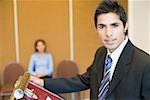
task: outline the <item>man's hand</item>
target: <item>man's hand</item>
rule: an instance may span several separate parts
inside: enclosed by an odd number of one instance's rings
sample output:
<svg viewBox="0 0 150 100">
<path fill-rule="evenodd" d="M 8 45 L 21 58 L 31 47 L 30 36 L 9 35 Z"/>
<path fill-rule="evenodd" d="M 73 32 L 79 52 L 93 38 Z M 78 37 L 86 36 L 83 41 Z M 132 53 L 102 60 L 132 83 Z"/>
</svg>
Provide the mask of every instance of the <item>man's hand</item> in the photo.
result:
<svg viewBox="0 0 150 100">
<path fill-rule="evenodd" d="M 44 80 L 34 76 L 31 76 L 30 78 L 30 82 L 31 81 L 43 87 L 44 85 Z"/>
</svg>

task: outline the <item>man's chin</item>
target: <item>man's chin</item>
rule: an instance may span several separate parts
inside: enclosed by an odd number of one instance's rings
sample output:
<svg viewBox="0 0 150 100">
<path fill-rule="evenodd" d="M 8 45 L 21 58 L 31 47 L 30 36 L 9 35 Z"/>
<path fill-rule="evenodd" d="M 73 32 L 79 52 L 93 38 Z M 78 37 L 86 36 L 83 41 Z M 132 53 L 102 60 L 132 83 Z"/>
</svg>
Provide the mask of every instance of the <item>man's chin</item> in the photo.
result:
<svg viewBox="0 0 150 100">
<path fill-rule="evenodd" d="M 114 50 L 113 46 L 104 46 L 111 52 L 113 52 L 115 49 Z"/>
</svg>

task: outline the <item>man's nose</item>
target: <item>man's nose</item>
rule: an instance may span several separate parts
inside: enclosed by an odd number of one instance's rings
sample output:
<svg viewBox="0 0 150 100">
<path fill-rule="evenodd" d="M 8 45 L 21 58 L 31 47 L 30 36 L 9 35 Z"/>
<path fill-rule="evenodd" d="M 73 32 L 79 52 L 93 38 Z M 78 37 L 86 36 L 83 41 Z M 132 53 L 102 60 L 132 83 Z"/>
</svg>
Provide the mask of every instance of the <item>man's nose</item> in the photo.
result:
<svg viewBox="0 0 150 100">
<path fill-rule="evenodd" d="M 107 28 L 106 31 L 106 36 L 109 37 L 112 35 L 112 31 L 111 28 Z"/>
</svg>

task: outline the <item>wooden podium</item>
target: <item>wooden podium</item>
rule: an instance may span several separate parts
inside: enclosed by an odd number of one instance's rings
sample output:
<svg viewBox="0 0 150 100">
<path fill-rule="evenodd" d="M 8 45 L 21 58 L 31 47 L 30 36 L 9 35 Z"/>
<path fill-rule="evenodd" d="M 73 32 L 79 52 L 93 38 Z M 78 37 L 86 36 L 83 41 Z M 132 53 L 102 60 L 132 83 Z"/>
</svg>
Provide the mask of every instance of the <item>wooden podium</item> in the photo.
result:
<svg viewBox="0 0 150 100">
<path fill-rule="evenodd" d="M 30 74 L 29 72 L 25 72 L 24 75 L 19 77 L 14 86 L 14 89 L 9 100 L 64 100 L 64 99 L 57 95 L 49 91 L 38 85 L 34 83 L 29 80 L 30 78 Z"/>
</svg>

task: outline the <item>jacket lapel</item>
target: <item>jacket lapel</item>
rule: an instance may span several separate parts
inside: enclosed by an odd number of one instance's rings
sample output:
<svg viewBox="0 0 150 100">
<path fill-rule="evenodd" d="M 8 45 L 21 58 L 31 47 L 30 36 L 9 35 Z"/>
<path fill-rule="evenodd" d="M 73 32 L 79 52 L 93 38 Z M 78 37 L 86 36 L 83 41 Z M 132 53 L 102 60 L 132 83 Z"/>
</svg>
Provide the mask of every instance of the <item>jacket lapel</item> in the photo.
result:
<svg viewBox="0 0 150 100">
<path fill-rule="evenodd" d="M 133 46 L 129 40 L 123 51 L 122 50 L 122 54 L 121 54 L 115 69 L 112 79 L 110 83 L 109 91 L 108 92 L 106 96 L 110 95 L 117 85 L 119 85 L 120 82 L 128 71 L 129 65 L 130 61 L 131 62 L 133 55 L 132 57 L 133 53 Z"/>
<path fill-rule="evenodd" d="M 100 56 L 99 59 L 97 66 L 98 68 L 97 67 L 98 71 L 97 74 L 98 72 L 98 83 L 97 81 L 99 87 L 102 79 L 103 79 L 104 71 L 104 67 L 105 59 L 107 52 L 106 48 L 105 51 L 103 54 L 103 55 Z"/>
</svg>

